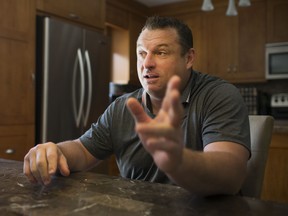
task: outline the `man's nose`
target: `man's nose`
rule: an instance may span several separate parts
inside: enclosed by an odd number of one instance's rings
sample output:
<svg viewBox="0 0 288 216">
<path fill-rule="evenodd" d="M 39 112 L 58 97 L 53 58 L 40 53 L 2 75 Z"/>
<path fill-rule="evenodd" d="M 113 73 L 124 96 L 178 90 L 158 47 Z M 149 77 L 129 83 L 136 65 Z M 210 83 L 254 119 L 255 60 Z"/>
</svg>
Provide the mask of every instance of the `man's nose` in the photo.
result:
<svg viewBox="0 0 288 216">
<path fill-rule="evenodd" d="M 145 57 L 144 61 L 143 62 L 143 67 L 146 68 L 151 68 L 155 67 L 156 64 L 155 59 L 154 57 L 156 57 L 152 54 L 147 54 Z"/>
</svg>

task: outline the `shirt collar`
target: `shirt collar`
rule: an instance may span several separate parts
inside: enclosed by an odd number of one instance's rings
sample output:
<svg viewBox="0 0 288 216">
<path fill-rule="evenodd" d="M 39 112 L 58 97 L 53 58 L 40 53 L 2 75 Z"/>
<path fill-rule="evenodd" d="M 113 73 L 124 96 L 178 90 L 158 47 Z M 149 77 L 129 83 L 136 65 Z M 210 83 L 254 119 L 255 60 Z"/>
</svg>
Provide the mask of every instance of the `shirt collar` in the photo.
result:
<svg viewBox="0 0 288 216">
<path fill-rule="evenodd" d="M 182 91 L 180 99 L 183 105 L 188 104 L 190 102 L 190 98 L 192 86 L 193 81 L 192 76 L 192 71 L 191 69 L 191 73 L 188 81 L 183 91 Z M 143 89 L 142 99 L 142 103 L 148 108 L 151 113 L 152 110 L 152 106 L 151 102 L 150 97 L 147 92 Z"/>
<path fill-rule="evenodd" d="M 180 101 L 181 99 L 182 104 L 185 104 L 190 102 L 191 88 L 192 90 L 193 78 L 192 80 L 193 73 L 191 69 L 191 73 L 188 81 L 184 89 L 181 94 Z"/>
</svg>

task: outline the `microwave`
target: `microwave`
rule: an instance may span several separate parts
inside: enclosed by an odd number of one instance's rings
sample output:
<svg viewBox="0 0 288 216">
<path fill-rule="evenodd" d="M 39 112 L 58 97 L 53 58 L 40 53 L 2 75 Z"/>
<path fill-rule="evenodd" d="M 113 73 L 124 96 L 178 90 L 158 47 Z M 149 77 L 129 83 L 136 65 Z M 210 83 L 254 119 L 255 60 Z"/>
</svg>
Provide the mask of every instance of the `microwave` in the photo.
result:
<svg viewBox="0 0 288 216">
<path fill-rule="evenodd" d="M 266 44 L 265 63 L 266 79 L 282 79 L 287 78 L 288 80 L 288 42 L 283 42 L 281 43 L 272 43 Z"/>
</svg>

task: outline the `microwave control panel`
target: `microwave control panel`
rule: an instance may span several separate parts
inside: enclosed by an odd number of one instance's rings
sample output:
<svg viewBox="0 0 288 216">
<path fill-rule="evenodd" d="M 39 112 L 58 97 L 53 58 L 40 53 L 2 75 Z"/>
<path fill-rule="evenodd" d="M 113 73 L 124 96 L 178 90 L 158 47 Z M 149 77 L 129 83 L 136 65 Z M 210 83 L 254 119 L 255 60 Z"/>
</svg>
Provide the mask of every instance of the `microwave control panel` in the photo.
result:
<svg viewBox="0 0 288 216">
<path fill-rule="evenodd" d="M 288 107 L 288 93 L 280 93 L 276 94 L 273 94 L 271 97 L 271 105 L 272 109 L 274 106 L 274 108 L 278 107 L 279 108 L 284 107 Z"/>
</svg>

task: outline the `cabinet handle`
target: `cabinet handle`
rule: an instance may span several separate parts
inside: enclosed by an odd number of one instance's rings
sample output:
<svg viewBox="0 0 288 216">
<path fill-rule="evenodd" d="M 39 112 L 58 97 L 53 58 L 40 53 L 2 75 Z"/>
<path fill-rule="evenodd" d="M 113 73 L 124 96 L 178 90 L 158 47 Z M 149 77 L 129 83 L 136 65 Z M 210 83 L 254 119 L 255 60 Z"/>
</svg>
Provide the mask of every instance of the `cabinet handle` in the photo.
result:
<svg viewBox="0 0 288 216">
<path fill-rule="evenodd" d="M 230 73 L 231 71 L 231 64 L 227 69 L 227 73 Z"/>
<path fill-rule="evenodd" d="M 76 20 L 80 19 L 80 18 L 77 14 L 71 13 L 70 12 L 69 17 Z"/>
<path fill-rule="evenodd" d="M 13 149 L 6 149 L 5 153 L 8 154 L 14 154 L 15 152 L 15 150 Z"/>
<path fill-rule="evenodd" d="M 238 68 L 238 67 L 234 65 L 233 67 L 233 71 L 234 73 L 237 72 Z"/>
</svg>

